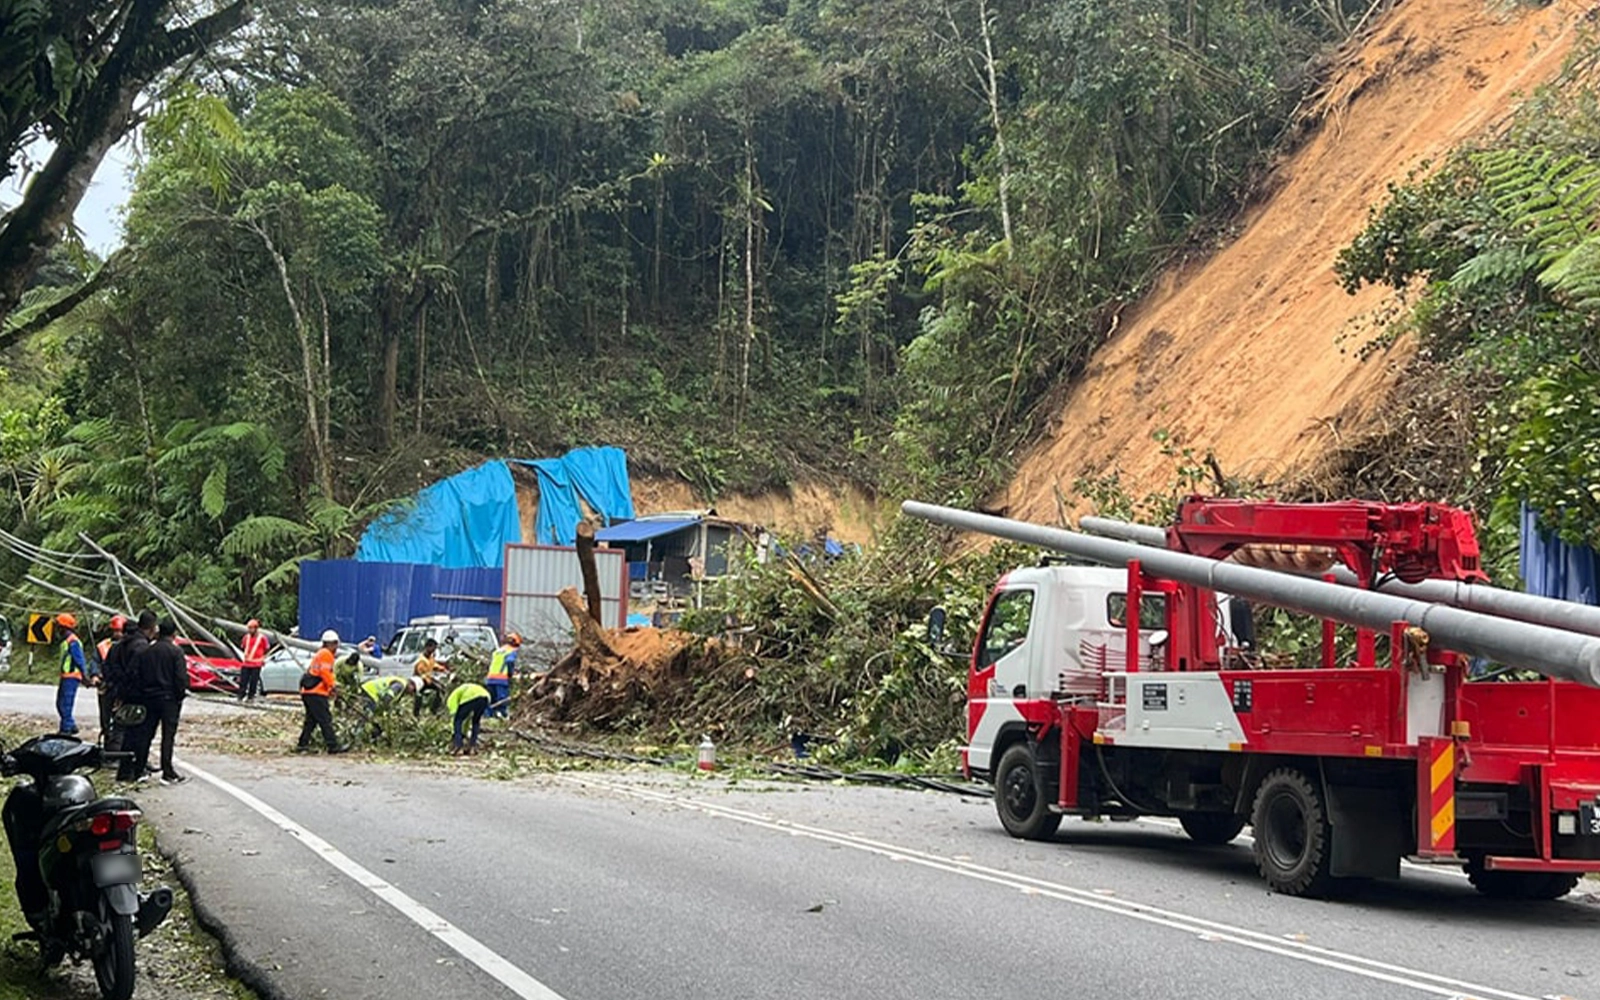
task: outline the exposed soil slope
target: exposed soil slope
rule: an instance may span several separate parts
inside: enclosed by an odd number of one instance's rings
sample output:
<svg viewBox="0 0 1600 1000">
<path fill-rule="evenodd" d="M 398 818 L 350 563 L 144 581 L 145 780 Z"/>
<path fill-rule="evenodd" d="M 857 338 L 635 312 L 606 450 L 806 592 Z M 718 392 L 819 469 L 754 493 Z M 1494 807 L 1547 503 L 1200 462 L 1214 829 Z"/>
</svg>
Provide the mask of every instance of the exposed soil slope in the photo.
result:
<svg viewBox="0 0 1600 1000">
<path fill-rule="evenodd" d="M 1475 0 L 1409 0 L 1400 4 L 1337 68 L 1322 99 L 1319 131 L 1275 168 L 1272 193 L 1246 214 L 1238 239 L 1206 260 L 1180 268 L 1126 315 L 1053 419 L 1050 433 L 1029 452 L 1001 501 L 1010 516 L 1049 523 L 1058 520 L 1057 489 L 1070 500 L 1077 477 L 1118 472 L 1134 496 L 1165 488 L 1173 478 L 1172 462 L 1160 455 L 1151 435 L 1165 429 L 1181 444 L 1215 452 L 1225 472 L 1281 480 L 1306 473 L 1330 446 L 1359 432 L 1379 414 L 1411 350 L 1404 342 L 1362 362 L 1355 349 L 1375 332 L 1388 293 L 1370 288 L 1352 297 L 1341 290 L 1332 269 L 1336 254 L 1364 227 L 1369 207 L 1384 201 L 1386 186 L 1504 120 L 1521 97 L 1557 74 L 1583 22 L 1600 7 L 1592 2 L 1558 2 L 1540 10 Z"/>
</svg>

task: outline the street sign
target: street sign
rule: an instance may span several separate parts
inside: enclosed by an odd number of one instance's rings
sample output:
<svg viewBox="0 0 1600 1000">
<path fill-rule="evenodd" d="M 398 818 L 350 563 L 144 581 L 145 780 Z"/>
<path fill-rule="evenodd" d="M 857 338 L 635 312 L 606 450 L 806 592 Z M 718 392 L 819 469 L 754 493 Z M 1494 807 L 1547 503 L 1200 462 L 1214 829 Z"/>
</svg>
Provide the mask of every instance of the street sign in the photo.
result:
<svg viewBox="0 0 1600 1000">
<path fill-rule="evenodd" d="M 31 613 L 29 617 L 26 637 L 26 641 L 33 644 L 48 645 L 53 639 L 53 621 L 52 616 L 45 614 Z"/>
</svg>

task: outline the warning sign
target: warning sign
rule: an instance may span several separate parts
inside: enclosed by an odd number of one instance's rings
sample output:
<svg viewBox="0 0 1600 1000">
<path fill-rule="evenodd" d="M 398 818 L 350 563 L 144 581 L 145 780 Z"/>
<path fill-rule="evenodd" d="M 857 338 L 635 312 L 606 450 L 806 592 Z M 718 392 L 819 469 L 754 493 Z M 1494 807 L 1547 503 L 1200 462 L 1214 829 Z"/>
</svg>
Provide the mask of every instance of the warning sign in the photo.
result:
<svg viewBox="0 0 1600 1000">
<path fill-rule="evenodd" d="M 53 620 L 51 615 L 34 613 L 29 615 L 26 638 L 27 642 L 41 645 L 48 644 L 52 641 L 53 633 Z"/>
</svg>

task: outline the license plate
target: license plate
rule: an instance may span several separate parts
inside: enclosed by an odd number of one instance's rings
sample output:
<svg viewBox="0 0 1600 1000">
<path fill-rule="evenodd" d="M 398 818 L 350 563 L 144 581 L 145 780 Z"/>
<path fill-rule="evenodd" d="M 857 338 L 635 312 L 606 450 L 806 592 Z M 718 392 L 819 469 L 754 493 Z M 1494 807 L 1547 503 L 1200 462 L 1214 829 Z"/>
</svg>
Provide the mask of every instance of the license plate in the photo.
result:
<svg viewBox="0 0 1600 1000">
<path fill-rule="evenodd" d="M 1580 806 L 1579 817 L 1579 834 L 1583 836 L 1600 837 L 1600 799 L 1593 803 L 1584 803 Z"/>
<path fill-rule="evenodd" d="M 138 883 L 141 877 L 141 865 L 137 855 L 130 853 L 107 853 L 94 856 L 91 860 L 91 868 L 97 888 L 117 884 Z"/>
</svg>

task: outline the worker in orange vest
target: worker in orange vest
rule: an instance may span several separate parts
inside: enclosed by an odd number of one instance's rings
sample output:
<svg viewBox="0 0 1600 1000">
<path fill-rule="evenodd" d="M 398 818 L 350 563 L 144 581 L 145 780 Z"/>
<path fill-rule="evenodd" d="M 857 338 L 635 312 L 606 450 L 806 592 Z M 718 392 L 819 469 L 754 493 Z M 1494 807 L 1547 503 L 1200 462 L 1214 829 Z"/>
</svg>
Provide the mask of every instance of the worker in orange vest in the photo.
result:
<svg viewBox="0 0 1600 1000">
<path fill-rule="evenodd" d="M 340 640 L 337 632 L 329 628 L 321 634 L 321 647 L 313 656 L 306 672 L 300 679 L 300 688 L 305 717 L 295 752 L 303 753 L 310 749 L 310 741 L 313 731 L 320 728 L 327 751 L 331 754 L 344 752 L 348 749 L 339 743 L 332 719 L 331 701 L 336 687 L 335 670 L 336 653 Z"/>
<path fill-rule="evenodd" d="M 243 665 L 240 672 L 240 682 L 237 698 L 241 701 L 254 701 L 257 695 L 261 693 L 260 680 L 261 670 L 270 644 L 267 636 L 261 633 L 259 620 L 251 618 L 247 623 L 246 631 L 241 641 L 241 649 Z"/>
<path fill-rule="evenodd" d="M 74 734 L 79 730 L 73 715 L 77 693 L 90 669 L 81 642 L 75 632 L 76 618 L 70 613 L 64 612 L 56 615 L 55 622 L 61 634 L 57 701 L 56 706 L 60 722 L 60 732 L 64 734 Z"/>
<path fill-rule="evenodd" d="M 101 745 L 108 750 L 120 750 L 121 740 L 117 734 L 114 716 L 116 701 L 114 686 L 110 678 L 111 654 L 112 648 L 124 638 L 126 618 L 119 614 L 111 618 L 109 635 L 97 644 L 96 651 L 99 668 L 98 693 Z"/>
<path fill-rule="evenodd" d="M 521 644 L 521 636 L 514 631 L 506 635 L 505 641 L 492 655 L 484 683 L 491 696 L 491 703 L 487 713 L 491 717 L 506 717 L 509 713 L 508 707 L 512 683 L 516 670 L 517 652 Z"/>
</svg>

